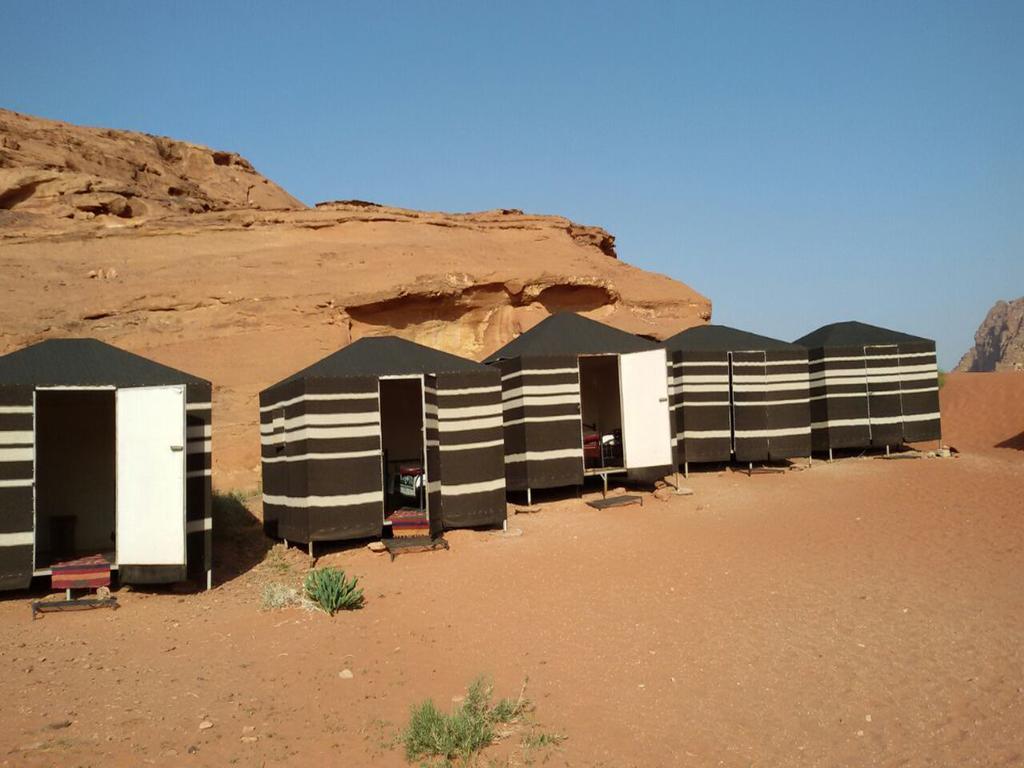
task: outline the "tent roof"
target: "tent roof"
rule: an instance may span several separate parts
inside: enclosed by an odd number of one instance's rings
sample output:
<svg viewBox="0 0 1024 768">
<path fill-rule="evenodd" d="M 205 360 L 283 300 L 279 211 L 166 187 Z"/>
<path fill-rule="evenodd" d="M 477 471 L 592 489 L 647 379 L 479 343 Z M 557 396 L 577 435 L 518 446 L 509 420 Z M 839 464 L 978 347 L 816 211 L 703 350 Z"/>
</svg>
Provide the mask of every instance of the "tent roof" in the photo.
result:
<svg viewBox="0 0 1024 768">
<path fill-rule="evenodd" d="M 658 349 L 658 344 L 629 333 L 573 313 L 558 313 L 548 317 L 489 356 L 485 362 L 490 362 L 524 356 L 539 356 L 628 353 Z"/>
<path fill-rule="evenodd" d="M 78 339 L 50 339 L 0 357 L 0 385 L 67 386 L 154 386 L 184 384 L 210 384 L 205 380 L 94 339 Z"/>
<path fill-rule="evenodd" d="M 722 325 L 709 325 L 695 327 L 685 330 L 665 340 L 663 344 L 668 350 L 713 351 L 797 350 L 802 348 L 795 344 Z"/>
<path fill-rule="evenodd" d="M 337 378 L 361 376 L 376 376 L 471 372 L 485 370 L 483 366 L 470 360 L 393 336 L 363 337 L 278 383 L 280 384 L 308 378 Z"/>
<path fill-rule="evenodd" d="M 929 339 L 855 321 L 846 321 L 823 326 L 798 339 L 794 343 L 808 348 L 860 346 L 878 344 L 892 344 L 918 342 L 934 343 Z"/>
</svg>

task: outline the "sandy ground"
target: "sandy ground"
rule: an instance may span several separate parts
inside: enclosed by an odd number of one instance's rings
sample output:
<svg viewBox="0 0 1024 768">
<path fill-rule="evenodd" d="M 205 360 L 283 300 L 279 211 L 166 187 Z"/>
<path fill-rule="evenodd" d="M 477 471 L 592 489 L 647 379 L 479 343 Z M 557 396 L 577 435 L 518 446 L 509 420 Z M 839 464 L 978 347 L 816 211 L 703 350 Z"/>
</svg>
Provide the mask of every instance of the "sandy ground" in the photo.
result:
<svg viewBox="0 0 1024 768">
<path fill-rule="evenodd" d="M 479 673 L 493 677 L 498 695 L 517 695 L 525 678 L 534 707 L 532 732 L 567 736 L 557 747 L 529 749 L 514 734 L 486 755 L 480 765 L 664 766 L 1017 765 L 1024 763 L 1024 494 L 1024 451 L 1014 447 L 966 446 L 1024 432 L 1024 376 L 999 383 L 982 373 L 953 377 L 943 394 L 947 440 L 965 451 L 959 458 L 902 460 L 850 458 L 806 470 L 767 474 L 709 471 L 690 475 L 694 495 L 598 513 L 575 499 L 545 499 L 539 513 L 512 517 L 513 536 L 464 531 L 449 533 L 450 551 L 388 558 L 360 548 L 338 549 L 319 558 L 361 577 L 369 600 L 363 610 L 334 617 L 298 609 L 260 610 L 261 584 L 296 580 L 307 561 L 296 549 L 254 568 L 268 546 L 255 537 L 226 546 L 225 580 L 210 593 L 120 591 L 121 610 L 30 617 L 25 593 L 0 600 L 1 766 L 183 765 L 406 765 L 402 751 L 389 745 L 414 703 L 430 697 L 446 708 Z M 970 390 L 1013 406 L 997 414 Z"/>
</svg>

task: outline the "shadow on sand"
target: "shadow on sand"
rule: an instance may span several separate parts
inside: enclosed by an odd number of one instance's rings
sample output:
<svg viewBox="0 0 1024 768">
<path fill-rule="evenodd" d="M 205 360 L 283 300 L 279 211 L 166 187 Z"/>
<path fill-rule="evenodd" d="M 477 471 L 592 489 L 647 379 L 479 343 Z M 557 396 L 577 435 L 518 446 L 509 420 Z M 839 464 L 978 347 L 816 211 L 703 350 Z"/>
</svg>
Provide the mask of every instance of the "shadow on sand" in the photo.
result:
<svg viewBox="0 0 1024 768">
<path fill-rule="evenodd" d="M 994 447 L 1014 449 L 1024 451 L 1024 430 L 1022 432 L 995 445 Z"/>
</svg>

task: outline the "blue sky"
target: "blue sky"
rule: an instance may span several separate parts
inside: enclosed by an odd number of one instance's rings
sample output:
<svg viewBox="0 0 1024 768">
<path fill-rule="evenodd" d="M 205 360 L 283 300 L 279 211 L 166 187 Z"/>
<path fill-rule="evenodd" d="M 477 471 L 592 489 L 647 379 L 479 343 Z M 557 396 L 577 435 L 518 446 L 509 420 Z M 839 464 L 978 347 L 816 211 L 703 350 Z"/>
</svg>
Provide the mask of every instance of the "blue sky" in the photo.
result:
<svg viewBox="0 0 1024 768">
<path fill-rule="evenodd" d="M 854 318 L 938 338 L 941 365 L 954 366 L 992 302 L 1024 293 L 1024 2 L 502 3 L 143 3 L 98 1 L 91 3 L 8 3 L 0 19 L 0 106 L 84 124 L 144 130 L 242 152 L 262 171 L 306 202 L 353 197 L 430 210 L 476 210 L 502 206 L 563 215 L 613 231 L 623 260 L 685 281 L 713 299 L 715 321 L 790 339 L 827 322 Z"/>
</svg>

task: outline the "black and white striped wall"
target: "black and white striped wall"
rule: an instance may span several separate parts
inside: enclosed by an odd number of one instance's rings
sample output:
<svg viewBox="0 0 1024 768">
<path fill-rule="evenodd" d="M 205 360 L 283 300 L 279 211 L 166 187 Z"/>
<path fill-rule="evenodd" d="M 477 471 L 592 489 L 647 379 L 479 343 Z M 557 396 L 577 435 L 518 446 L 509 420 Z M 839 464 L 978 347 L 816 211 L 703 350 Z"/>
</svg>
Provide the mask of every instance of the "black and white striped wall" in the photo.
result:
<svg viewBox="0 0 1024 768">
<path fill-rule="evenodd" d="M 269 535 L 300 542 L 360 538 L 380 535 L 383 522 L 383 485 L 381 463 L 380 420 L 377 379 L 373 377 L 293 380 L 260 395 L 264 522 Z"/>
<path fill-rule="evenodd" d="M 941 439 L 941 425 L 938 395 L 938 372 L 934 345 L 927 342 L 906 342 L 901 344 L 819 348 L 810 350 L 811 407 L 814 449 L 820 451 L 832 449 L 888 446 Z"/>
<path fill-rule="evenodd" d="M 584 472 L 581 420 L 581 402 L 578 358 L 574 356 L 537 356 L 503 359 L 494 364 L 501 371 L 505 473 L 508 488 L 512 490 L 551 488 L 583 484 Z"/>
<path fill-rule="evenodd" d="M 766 461 L 809 456 L 811 434 L 809 404 L 809 379 L 806 353 L 796 350 L 713 351 L 708 350 L 675 350 L 669 356 L 669 390 L 674 429 L 673 445 L 676 463 L 725 462 L 733 458 L 743 462 Z"/>
<path fill-rule="evenodd" d="M 384 520 L 384 497 L 378 381 L 376 377 L 299 378 L 266 391 L 260 395 L 264 525 L 270 536 L 302 542 L 364 538 L 382 535 Z M 427 479 L 427 509 L 433 534 L 447 528 L 500 524 L 505 518 L 504 478 L 502 461 L 500 384 L 496 372 L 484 371 L 478 374 L 448 373 L 422 375 Z"/>
<path fill-rule="evenodd" d="M 208 579 L 213 567 L 212 474 L 212 388 L 210 384 L 187 384 L 186 389 L 186 547 L 187 567 L 190 578 L 197 580 Z"/>
<path fill-rule="evenodd" d="M 483 370 L 479 372 L 442 373 L 425 376 L 426 419 L 428 466 L 428 491 L 431 495 L 431 509 L 440 511 L 439 517 L 444 529 L 502 524 L 506 517 L 506 487 L 503 446 L 501 385 L 498 370 Z M 432 514 L 432 527 L 437 525 Z"/>
<path fill-rule="evenodd" d="M 27 588 L 33 575 L 35 538 L 34 523 L 34 492 L 33 483 L 34 461 L 34 389 L 30 386 L 0 386 L 0 590 Z"/>
<path fill-rule="evenodd" d="M 669 392 L 673 431 L 673 446 L 676 463 L 724 462 L 730 459 L 732 452 L 730 393 L 730 366 L 728 352 L 706 351 L 677 351 L 669 353 Z"/>
</svg>

